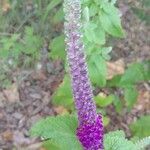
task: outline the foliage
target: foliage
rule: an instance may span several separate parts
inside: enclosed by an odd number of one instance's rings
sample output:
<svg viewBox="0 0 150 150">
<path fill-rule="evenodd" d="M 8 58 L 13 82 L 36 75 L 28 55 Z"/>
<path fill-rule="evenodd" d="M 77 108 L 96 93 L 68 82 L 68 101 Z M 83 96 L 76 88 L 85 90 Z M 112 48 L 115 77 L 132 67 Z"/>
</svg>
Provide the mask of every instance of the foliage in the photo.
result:
<svg viewBox="0 0 150 150">
<path fill-rule="evenodd" d="M 132 132 L 134 136 L 137 136 L 141 138 L 148 136 L 150 136 L 150 129 L 149 131 L 150 123 L 150 115 L 146 115 L 148 116 L 143 116 L 138 120 L 130 125 L 131 132 Z"/>
<path fill-rule="evenodd" d="M 123 37 L 124 33 L 121 27 L 121 23 L 120 18 L 118 13 L 118 9 L 114 6 L 113 2 L 106 1 L 104 0 L 100 2 L 92 0 L 88 1 L 90 0 L 84 1 L 85 0 L 82 1 L 83 5 L 83 15 L 82 19 L 83 25 L 83 33 L 84 35 L 83 40 L 85 44 L 88 64 L 91 79 L 93 83 L 93 84 L 101 87 L 106 85 L 106 60 L 109 59 L 109 54 L 112 48 L 110 47 L 106 47 L 104 46 L 106 41 L 106 35 L 107 33 L 114 36 L 119 37 Z M 59 47 L 61 49 L 58 49 L 58 44 L 53 44 L 52 49 L 50 56 L 53 58 L 60 58 L 64 60 L 66 59 L 64 57 L 63 59 L 65 53 L 64 46 Z M 62 43 L 62 39 L 58 37 L 55 37 L 54 41 L 57 41 L 57 43 Z M 112 21 L 110 22 L 109 22 L 110 19 Z M 108 21 L 107 23 L 106 20 L 108 20 Z M 105 6 L 108 5 L 108 7 Z"/>
<path fill-rule="evenodd" d="M 54 104 L 57 105 L 63 105 L 67 107 L 67 106 L 71 106 L 73 103 L 72 93 L 71 88 L 70 79 L 68 75 L 67 74 L 64 78 L 63 82 L 61 83 L 58 89 L 58 90 L 55 91 L 53 95 Z M 60 99 L 61 97 L 61 101 Z"/>
<path fill-rule="evenodd" d="M 31 134 L 34 136 L 38 136 L 43 138 L 46 140 L 47 140 L 44 145 L 48 148 L 46 149 L 61 150 L 63 149 L 68 150 L 72 149 L 77 150 L 82 150 L 82 148 L 78 140 L 77 140 L 75 132 L 77 127 L 77 121 L 76 117 L 72 116 L 59 116 L 55 117 L 48 117 L 45 119 L 43 119 L 38 122 L 33 126 L 31 130 Z M 133 143 L 133 142 L 126 139 L 123 131 L 115 131 L 105 134 L 104 140 L 104 144 L 105 150 L 144 150 L 144 148 L 150 144 L 150 138 L 146 138 L 136 142 L 137 143 Z"/>
<path fill-rule="evenodd" d="M 4 60 L 10 59 L 10 57 L 13 61 L 13 63 L 18 64 L 20 63 L 19 58 L 22 55 L 26 56 L 30 56 L 32 60 L 38 60 L 40 52 L 40 49 L 42 45 L 42 41 L 41 37 L 37 35 L 35 37 L 34 32 L 32 27 L 26 27 L 24 33 L 23 31 L 23 35 L 17 34 L 13 34 L 9 36 L 3 37 L 5 38 L 0 39 L 0 58 Z"/>
<path fill-rule="evenodd" d="M 141 140 L 140 140 L 136 142 L 136 146 L 137 150 L 145 150 L 146 147 L 147 149 L 150 145 L 150 136 L 148 137 L 146 137 Z"/>
<path fill-rule="evenodd" d="M 51 37 L 51 31 L 55 28 L 53 27 L 55 23 L 53 21 L 55 17 L 55 21 L 56 20 L 58 11 L 54 10 L 57 6 L 59 10 L 59 6 L 62 2 L 62 0 L 50 0 L 52 1 L 46 0 L 45 1 L 39 0 L 27 1 L 21 0 L 17 1 L 19 0 L 13 1 L 15 0 L 9 0 L 10 9 L 7 13 L 3 13 L 1 16 L 3 20 L 5 20 L 1 26 L 0 30 L 4 32 L 9 32 L 14 33 L 18 32 L 22 32 L 26 26 L 32 26 L 34 29 L 35 33 L 41 36 L 46 37 Z"/>
<path fill-rule="evenodd" d="M 107 34 L 118 37 L 123 37 L 124 33 L 121 27 L 121 23 L 119 15 L 119 12 L 115 6 L 115 1 L 109 1 L 105 0 L 99 1 L 85 0 L 87 1 L 83 1 L 83 13 L 82 17 L 83 27 L 83 35 L 84 33 L 83 41 L 84 41 L 87 58 L 89 72 L 90 78 L 94 86 L 103 87 L 107 86 L 113 88 L 115 87 L 123 89 L 124 93 L 124 97 L 125 103 L 130 111 L 137 99 L 138 93 L 135 85 L 140 82 L 149 80 L 149 62 L 144 62 L 132 64 L 129 66 L 124 75 L 120 75 L 116 76 L 111 80 L 106 80 L 107 73 L 107 69 L 106 62 L 110 58 L 109 54 L 113 48 L 105 46 Z M 64 45 L 60 47 L 56 44 L 53 44 L 51 53 L 50 54 L 52 58 L 60 58 L 64 60 L 65 52 Z M 116 108 L 116 111 L 119 112 L 121 111 L 123 104 L 118 96 L 114 95 L 113 102 Z M 53 100 L 54 104 L 56 104 L 55 100 L 57 99 L 57 104 L 66 105 L 66 99 L 72 99 L 65 97 L 64 103 L 58 96 L 61 89 L 58 88 L 57 94 Z M 55 38 L 54 41 L 57 41 L 57 43 L 62 43 L 63 38 L 59 38 L 64 36 L 63 35 Z M 68 83 L 66 82 L 62 85 L 67 87 Z M 96 102 L 100 106 L 104 105 L 99 103 L 103 101 Z M 110 100 L 106 98 L 106 102 L 107 104 Z M 59 104 L 59 99 L 61 100 Z"/>
<path fill-rule="evenodd" d="M 11 79 L 12 73 L 11 72 L 13 68 L 13 66 L 5 62 L 1 62 L 0 60 L 1 65 L 0 66 L 0 89 L 3 88 L 1 89 L 9 87 L 11 84 Z"/>
<path fill-rule="evenodd" d="M 134 144 L 135 143 L 133 143 L 125 138 L 125 135 L 123 131 L 114 131 L 116 132 L 111 132 L 105 135 L 104 143 L 105 147 L 106 150 L 129 150 L 133 149 L 131 150 L 136 150 L 136 148 Z"/>
<path fill-rule="evenodd" d="M 53 59 L 61 59 L 65 63 L 65 51 L 64 36 L 61 31 L 62 27 L 62 22 L 64 18 L 62 0 L 35 0 L 31 1 L 17 0 L 9 0 L 11 8 L 6 13 L 0 12 L 0 61 L 4 62 L 5 65 L 1 65 L 0 70 L 1 71 L 0 78 L 0 84 L 2 88 L 6 88 L 11 83 L 10 76 L 10 69 L 23 63 L 23 67 L 28 61 L 32 64 L 37 62 L 41 56 L 41 51 L 45 41 L 48 43 L 49 57 Z M 109 55 L 112 49 L 106 42 L 109 36 L 119 37 L 119 38 L 124 36 L 124 32 L 121 26 L 119 11 L 115 5 L 116 0 L 82 0 L 82 5 L 83 9 L 82 20 L 83 26 L 82 30 L 83 34 L 83 40 L 85 47 L 90 77 L 93 85 L 98 87 L 121 88 L 124 92 L 124 98 L 126 106 L 131 109 L 136 101 L 138 94 L 136 88 L 136 84 L 141 82 L 150 80 L 150 61 L 131 64 L 127 69 L 123 75 L 118 75 L 110 80 L 106 80 L 106 61 L 110 59 Z M 31 133 L 35 136 L 39 136 L 45 138 L 44 145 L 47 147 L 56 150 L 64 149 L 69 150 L 73 148 L 78 149 L 82 149 L 80 144 L 75 136 L 75 132 L 77 125 L 76 117 L 68 116 L 61 116 L 57 117 L 49 117 L 42 120 L 33 126 Z M 126 139 L 124 133 L 121 131 L 117 131 L 106 134 L 104 142 L 106 150 L 128 150 L 133 149 L 137 150 L 144 149 L 150 142 L 150 138 L 145 138 L 135 143 Z M 71 107 L 73 103 L 69 78 L 66 74 L 63 82 L 55 92 L 53 96 L 53 102 L 57 105 L 63 105 L 66 107 Z M 95 98 L 96 104 L 100 107 L 106 107 L 113 103 L 115 106 L 117 112 L 121 111 L 124 104 L 118 95 L 111 95 L 104 97 L 97 95 Z M 135 136 L 144 137 L 149 135 L 149 116 L 144 116 L 131 125 L 131 130 Z M 133 12 L 140 18 L 148 23 L 150 22 L 147 18 L 148 14 L 149 0 L 141 0 L 145 9 L 140 9 L 132 8 Z M 105 124 L 109 123 L 109 119 L 105 117 Z M 10 66 L 5 67 L 8 63 Z"/>
<path fill-rule="evenodd" d="M 126 107 L 127 105 L 130 110 L 132 107 L 135 103 L 137 99 L 138 93 L 135 86 L 136 84 L 144 81 L 148 81 L 150 78 L 150 73 L 149 75 L 150 69 L 149 67 L 150 63 L 149 61 L 144 61 L 146 62 L 142 62 L 131 64 L 127 69 L 123 75 L 117 75 L 112 79 L 107 81 L 107 86 L 114 88 L 112 87 L 122 88 L 124 91 L 124 99 L 126 103 Z"/>
<path fill-rule="evenodd" d="M 62 0 L 52 0 L 50 3 L 49 0 L 41 1 L 43 0 L 26 1 L 22 0 L 18 1 L 14 1 L 10 0 L 8 3 L 9 7 L 10 5 L 10 9 L 8 9 L 6 13 L 0 11 L 0 19 L 2 20 L 0 26 L 0 58 L 4 60 L 6 60 L 11 57 L 13 61 L 18 64 L 23 63 L 21 62 L 23 61 L 18 58 L 22 55 L 22 53 L 25 58 L 24 62 L 28 57 L 33 64 L 34 61 L 34 65 L 39 59 L 41 54 L 41 50 L 44 45 L 45 39 L 48 43 L 47 38 L 51 38 L 55 32 L 55 25 L 61 22 L 63 18 L 63 13 L 58 12 L 59 11 L 56 12 L 55 8 L 56 6 L 59 10 L 59 6 L 62 2 Z M 59 22 L 56 21 L 60 18 Z M 51 45 L 53 46 L 53 42 L 56 45 L 53 41 Z M 55 50 L 59 50 L 54 48 L 54 52 Z M 62 12 L 62 8 L 61 11 Z"/>
<path fill-rule="evenodd" d="M 98 95 L 96 97 L 95 95 L 96 104 L 101 107 L 106 107 L 111 104 L 113 103 L 115 107 L 117 112 L 121 112 L 122 108 L 123 108 L 124 102 L 129 110 L 131 110 L 131 109 L 136 102 L 138 95 L 137 89 L 136 88 L 136 84 L 144 81 L 148 81 L 150 78 L 150 68 L 149 70 L 150 62 L 148 61 L 144 61 L 146 62 L 142 62 L 131 64 L 127 69 L 123 75 L 118 75 L 114 76 L 111 80 L 108 80 L 106 86 L 112 88 L 119 88 L 123 89 L 124 93 L 124 101 L 120 100 L 120 98 L 116 95 L 110 95 L 106 97 L 102 97 Z M 56 105 L 60 105 L 67 106 L 67 105 L 71 106 L 72 102 L 70 87 L 70 81 L 65 79 L 64 81 L 56 91 L 57 94 L 54 94 L 53 103 Z M 62 96 L 64 92 L 64 88 L 66 90 L 68 94 L 65 94 L 65 100 L 60 99 Z M 97 76 L 95 72 L 99 70 L 95 70 L 90 72 L 94 74 L 93 76 Z M 100 64 L 102 64 L 100 69 L 101 71 L 102 70 L 103 63 Z M 96 61 L 96 58 L 94 59 L 93 57 L 93 61 Z M 100 57 L 96 56 L 95 57 L 99 58 Z M 100 71 L 102 74 L 104 72 Z M 100 80 L 96 81 L 98 82 L 99 81 L 100 83 Z M 63 89 L 61 88 L 63 85 L 63 88 Z M 89 64 L 92 65 L 94 64 Z M 70 95 L 69 93 L 70 91 Z"/>
<path fill-rule="evenodd" d="M 66 54 L 64 50 L 65 48 L 64 39 L 64 35 L 59 35 L 61 36 L 58 36 L 52 40 L 52 41 L 49 47 L 51 50 L 51 52 L 49 54 L 50 57 L 54 59 L 59 59 L 57 58 L 64 60 L 65 60 L 65 55 L 66 57 L 65 53 Z"/>
<path fill-rule="evenodd" d="M 57 143 L 57 147 L 58 145 L 60 150 L 60 148 L 62 149 L 69 150 L 73 148 L 81 150 L 81 147 L 76 137 L 76 133 L 77 124 L 77 120 L 75 117 L 67 116 L 59 116 L 57 117 L 49 117 L 45 119 L 40 120 L 36 125 L 32 127 L 31 132 L 32 135 L 37 136 L 43 137 L 45 139 L 50 139 L 55 143 Z"/>
<path fill-rule="evenodd" d="M 110 47 L 105 46 L 106 40 L 106 35 L 110 35 L 118 37 L 123 37 L 124 33 L 122 28 L 118 10 L 115 6 L 115 1 L 109 1 L 105 0 L 99 1 L 89 0 L 83 1 L 85 0 L 82 1 L 83 13 L 82 17 L 83 27 L 83 31 L 82 31 L 84 36 L 83 39 L 85 46 L 89 71 L 90 78 L 94 86 L 102 87 L 106 86 L 106 77 L 107 73 L 106 64 L 106 60 L 110 59 L 109 53 L 111 52 L 112 48 Z M 65 53 L 64 46 L 58 46 L 58 44 L 52 44 L 51 48 L 52 50 L 50 54 L 51 57 L 55 59 L 56 58 L 60 58 L 64 60 L 66 59 L 63 57 Z M 66 105 L 66 100 L 64 102 L 60 100 L 59 93 L 63 92 L 61 88 L 62 87 L 66 86 L 66 90 L 69 83 L 64 82 L 64 84 L 60 86 L 60 89 L 57 90 L 53 100 L 54 104 L 57 104 Z M 64 36 L 63 35 L 61 36 L 55 37 L 54 41 L 58 41 L 54 43 L 62 43 L 63 38 L 59 38 Z M 69 99 L 71 99 L 70 98 L 66 96 L 65 99 Z"/>
<path fill-rule="evenodd" d="M 107 74 L 106 69 L 106 63 L 104 59 L 105 58 L 102 58 L 99 54 L 93 53 L 93 55 L 92 53 L 90 57 L 89 55 L 88 67 L 89 65 L 89 74 L 91 78 L 90 78 L 92 82 L 96 85 L 100 86 L 104 86 L 106 83 L 106 72 Z M 99 67 L 100 66 L 102 67 Z"/>
<path fill-rule="evenodd" d="M 103 97 L 99 95 L 98 95 L 94 97 L 96 98 L 95 99 L 97 106 L 104 107 L 108 106 L 108 105 L 112 104 L 113 100 L 115 99 L 114 95 L 110 95 L 106 97 Z"/>
</svg>

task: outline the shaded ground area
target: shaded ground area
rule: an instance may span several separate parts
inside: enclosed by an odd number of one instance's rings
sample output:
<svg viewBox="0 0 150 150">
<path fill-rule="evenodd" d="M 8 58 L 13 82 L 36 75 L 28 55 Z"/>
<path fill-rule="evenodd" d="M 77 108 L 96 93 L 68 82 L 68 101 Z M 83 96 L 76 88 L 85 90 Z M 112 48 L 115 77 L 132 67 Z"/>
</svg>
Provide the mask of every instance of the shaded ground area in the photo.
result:
<svg viewBox="0 0 150 150">
<path fill-rule="evenodd" d="M 56 88 L 57 88 L 63 77 L 63 69 L 60 61 L 53 62 L 49 62 L 50 66 L 49 71 L 44 71 L 40 69 L 33 71 L 25 71 L 19 72 L 22 80 L 18 84 L 15 79 L 10 89 L 0 89 L 0 145 L 0 149 L 7 150 L 11 150 L 14 145 L 18 150 L 24 147 L 28 150 L 40 149 L 39 146 L 41 144 L 33 144 L 39 140 L 29 139 L 29 128 L 38 120 L 42 117 L 50 115 L 55 115 L 56 113 L 55 109 L 50 105 L 51 96 Z M 111 41 L 111 44 L 114 45 L 112 56 L 112 60 L 116 61 L 121 58 L 127 67 L 128 63 L 150 59 L 150 37 L 150 26 L 147 25 L 136 16 L 130 8 L 135 5 L 139 5 L 135 2 L 129 1 L 124 2 L 123 0 L 119 2 L 119 7 L 122 13 L 123 25 L 127 35 L 125 39 Z M 135 107 L 130 113 L 124 111 L 122 116 L 115 113 L 113 106 L 107 107 L 107 112 L 111 120 L 109 125 L 106 129 L 106 131 L 114 130 L 119 129 L 124 129 L 129 137 L 130 133 L 128 125 L 142 115 L 150 113 L 150 86 L 147 82 L 141 85 L 138 85 L 139 95 L 138 101 Z"/>
</svg>

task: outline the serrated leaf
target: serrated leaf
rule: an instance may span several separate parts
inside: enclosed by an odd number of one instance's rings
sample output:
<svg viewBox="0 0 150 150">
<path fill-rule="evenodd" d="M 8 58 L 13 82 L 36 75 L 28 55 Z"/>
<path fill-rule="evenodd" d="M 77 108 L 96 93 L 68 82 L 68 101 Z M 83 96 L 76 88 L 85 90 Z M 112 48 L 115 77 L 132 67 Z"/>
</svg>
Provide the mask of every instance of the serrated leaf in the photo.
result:
<svg viewBox="0 0 150 150">
<path fill-rule="evenodd" d="M 130 65 L 128 69 L 126 70 L 124 75 L 122 77 L 120 83 L 121 86 L 132 85 L 140 81 L 143 81 L 144 79 L 144 69 L 142 64 L 140 63 L 136 63 L 131 65 Z"/>
<path fill-rule="evenodd" d="M 127 105 L 130 110 L 136 102 L 137 101 L 138 93 L 138 92 L 134 86 L 128 86 L 130 87 L 126 87 L 125 90 L 125 100 Z"/>
<path fill-rule="evenodd" d="M 109 105 L 113 102 L 114 98 L 114 96 L 112 95 L 106 96 L 108 97 L 103 97 L 99 95 L 98 94 L 95 98 L 96 104 L 101 107 L 105 107 Z"/>
<path fill-rule="evenodd" d="M 51 51 L 50 54 L 49 54 L 51 58 L 56 59 L 61 58 L 59 59 L 65 60 L 65 46 L 64 39 L 64 35 L 61 35 L 53 39 L 51 43 L 49 49 L 50 47 Z"/>
<path fill-rule="evenodd" d="M 62 105 L 66 107 L 72 105 L 73 103 L 73 98 L 71 88 L 70 77 L 66 75 L 64 78 L 64 79 L 62 83 L 55 92 L 52 98 L 53 100 L 53 104 L 58 105 Z"/>
<path fill-rule="evenodd" d="M 17 41 L 20 35 L 18 34 L 13 34 L 12 36 L 8 37 L 3 37 L 0 41 L 1 46 L 0 44 L 1 47 L 0 52 L 0 57 L 3 58 L 8 58 L 9 56 L 13 56 L 16 51 L 18 51 L 17 46 L 18 42 Z M 18 57 L 18 56 L 19 55 L 15 56 Z"/>
<path fill-rule="evenodd" d="M 108 132 L 110 133 L 105 134 L 105 139 L 107 139 L 109 137 L 116 137 L 125 138 L 125 134 L 124 131 L 120 130 L 115 130 L 117 131 Z"/>
<path fill-rule="evenodd" d="M 144 138 L 141 140 L 140 140 L 137 142 L 135 144 L 137 148 L 137 150 L 146 150 L 144 149 L 150 147 L 150 136 L 148 137 Z"/>
<path fill-rule="evenodd" d="M 150 115 L 146 115 L 148 116 L 144 116 L 142 117 L 138 120 L 130 125 L 130 128 L 134 136 L 137 136 L 141 138 L 148 136 L 150 136 Z"/>
<path fill-rule="evenodd" d="M 94 84 L 101 87 L 104 86 L 105 86 L 106 82 L 106 73 L 107 75 L 106 67 L 106 63 L 104 59 L 98 54 L 97 55 L 93 53 L 92 56 L 89 57 L 88 64 L 90 78 L 93 84 Z"/>
<path fill-rule="evenodd" d="M 119 12 L 117 8 L 112 5 L 108 2 L 105 3 L 101 6 L 102 8 L 100 12 L 100 21 L 102 26 L 105 31 L 114 36 L 119 37 L 123 37 L 124 35 L 123 29 L 122 28 L 120 19 L 119 14 Z"/>
<path fill-rule="evenodd" d="M 65 150 L 82 150 L 82 148 L 78 140 L 77 141 L 76 132 L 77 124 L 77 120 L 75 117 L 71 116 L 59 116 L 55 117 L 48 117 L 45 119 L 43 119 L 36 123 L 31 129 L 31 135 L 33 136 L 37 136 L 42 137 L 45 139 L 50 139 L 58 144 L 58 146 Z"/>
<path fill-rule="evenodd" d="M 91 42 L 98 45 L 104 45 L 105 43 L 105 33 L 103 29 L 100 25 L 97 26 L 96 24 L 89 22 L 85 24 L 84 27 L 84 35 L 88 41 L 89 42 Z"/>
<path fill-rule="evenodd" d="M 24 42 L 25 42 L 23 46 L 22 44 L 22 49 L 20 50 L 26 54 L 34 55 L 39 54 L 39 51 L 41 47 L 42 43 L 42 38 L 40 36 L 36 35 L 34 35 L 34 29 L 31 27 L 26 27 L 25 30 L 24 38 Z"/>
<path fill-rule="evenodd" d="M 111 132 L 107 134 L 105 134 L 104 139 L 104 146 L 105 150 L 136 150 L 136 148 L 134 144 L 130 141 L 129 142 L 126 138 L 125 140 L 125 135 L 123 131 L 113 131 L 115 132 Z"/>
</svg>

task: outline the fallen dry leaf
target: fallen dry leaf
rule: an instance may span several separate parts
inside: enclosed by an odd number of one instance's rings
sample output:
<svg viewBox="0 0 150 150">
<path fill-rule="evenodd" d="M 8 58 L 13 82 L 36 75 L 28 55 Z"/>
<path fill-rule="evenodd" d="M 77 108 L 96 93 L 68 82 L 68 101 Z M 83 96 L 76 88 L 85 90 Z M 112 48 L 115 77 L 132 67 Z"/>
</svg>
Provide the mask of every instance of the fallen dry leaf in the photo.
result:
<svg viewBox="0 0 150 150">
<path fill-rule="evenodd" d="M 145 110 L 149 111 L 150 109 L 150 91 L 141 90 L 140 89 L 139 94 L 136 106 L 135 107 L 139 110 Z"/>
<path fill-rule="evenodd" d="M 97 95 L 103 98 L 106 98 L 108 96 L 103 92 L 101 92 Z"/>
<path fill-rule="evenodd" d="M 31 75 L 34 80 L 46 80 L 47 78 L 45 74 L 43 74 L 45 73 L 41 71 L 43 70 L 40 70 L 33 72 L 32 75 Z"/>
<path fill-rule="evenodd" d="M 112 79 L 115 75 L 122 74 L 124 73 L 125 69 L 125 64 L 123 60 L 124 59 L 120 59 L 114 62 L 107 62 L 107 79 Z"/>
<path fill-rule="evenodd" d="M 5 95 L 7 101 L 13 103 L 19 101 L 19 94 L 18 89 L 16 84 L 13 84 L 10 88 L 3 90 L 4 95 Z"/>
<path fill-rule="evenodd" d="M 2 9 L 3 12 L 5 13 L 9 11 L 11 7 L 8 1 L 9 0 L 0 0 L 0 5 Z"/>
<path fill-rule="evenodd" d="M 13 133 L 9 130 L 6 131 L 2 133 L 2 137 L 3 137 L 5 141 L 12 141 L 13 139 Z"/>
<path fill-rule="evenodd" d="M 54 111 L 59 115 L 63 115 L 68 113 L 68 111 L 65 107 L 61 106 L 56 106 L 58 107 L 54 107 Z"/>
</svg>

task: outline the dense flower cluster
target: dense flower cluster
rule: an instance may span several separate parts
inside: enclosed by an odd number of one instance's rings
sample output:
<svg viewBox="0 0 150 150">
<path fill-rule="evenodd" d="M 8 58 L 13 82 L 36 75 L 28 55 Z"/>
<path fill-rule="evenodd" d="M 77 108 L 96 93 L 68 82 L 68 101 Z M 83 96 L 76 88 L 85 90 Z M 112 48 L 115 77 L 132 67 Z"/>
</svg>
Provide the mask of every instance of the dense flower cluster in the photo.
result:
<svg viewBox="0 0 150 150">
<path fill-rule="evenodd" d="M 67 57 L 70 68 L 70 72 L 72 81 L 72 85 L 73 93 L 75 101 L 75 105 L 78 113 L 79 125 L 77 131 L 77 135 L 85 150 L 102 150 L 103 148 L 103 132 L 102 117 L 96 113 L 96 106 L 93 99 L 93 96 L 91 84 L 88 75 L 87 66 L 84 53 L 84 46 L 82 41 L 81 24 L 81 4 L 80 0 L 64 0 L 64 4 L 65 22 L 64 27 L 65 25 L 66 47 Z"/>
</svg>

